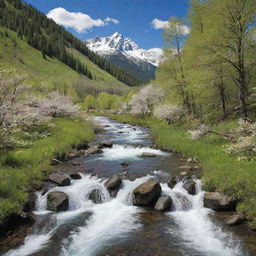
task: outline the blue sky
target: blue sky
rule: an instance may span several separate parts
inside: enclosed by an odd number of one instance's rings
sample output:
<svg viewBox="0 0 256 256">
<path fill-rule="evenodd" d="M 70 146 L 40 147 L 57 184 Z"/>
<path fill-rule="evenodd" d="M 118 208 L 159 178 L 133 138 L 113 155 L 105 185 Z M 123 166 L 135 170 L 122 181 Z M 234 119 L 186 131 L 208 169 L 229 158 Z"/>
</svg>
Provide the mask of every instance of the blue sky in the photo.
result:
<svg viewBox="0 0 256 256">
<path fill-rule="evenodd" d="M 149 48 L 159 47 L 163 46 L 162 35 L 163 30 L 159 27 L 163 27 L 165 21 L 172 16 L 177 16 L 185 19 L 187 10 L 189 6 L 189 0 L 26 0 L 24 1 L 31 4 L 44 13 L 47 14 L 51 11 L 50 16 L 58 21 L 58 23 L 66 24 L 68 30 L 81 39 L 86 39 L 98 36 L 107 36 L 116 32 L 120 32 L 126 37 L 130 37 L 142 48 L 148 49 Z M 155 18 L 155 28 L 151 23 Z M 77 14 L 79 12 L 82 14 Z"/>
</svg>

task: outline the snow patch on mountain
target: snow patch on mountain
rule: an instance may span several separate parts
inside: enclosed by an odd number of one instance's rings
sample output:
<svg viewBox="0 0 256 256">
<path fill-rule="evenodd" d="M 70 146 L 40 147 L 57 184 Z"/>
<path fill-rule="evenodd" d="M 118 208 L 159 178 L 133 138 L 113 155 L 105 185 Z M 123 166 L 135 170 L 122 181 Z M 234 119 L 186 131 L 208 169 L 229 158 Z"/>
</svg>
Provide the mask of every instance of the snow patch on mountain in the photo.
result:
<svg viewBox="0 0 256 256">
<path fill-rule="evenodd" d="M 162 49 L 158 48 L 153 48 L 148 50 L 140 49 L 136 43 L 129 38 L 126 38 L 121 34 L 117 32 L 112 35 L 107 37 L 98 37 L 84 41 L 90 49 L 95 52 L 102 56 L 106 56 L 118 54 L 123 54 L 127 58 L 131 60 L 138 65 L 142 62 L 146 62 L 151 64 L 155 66 L 158 66 L 161 59 L 163 55 Z"/>
</svg>

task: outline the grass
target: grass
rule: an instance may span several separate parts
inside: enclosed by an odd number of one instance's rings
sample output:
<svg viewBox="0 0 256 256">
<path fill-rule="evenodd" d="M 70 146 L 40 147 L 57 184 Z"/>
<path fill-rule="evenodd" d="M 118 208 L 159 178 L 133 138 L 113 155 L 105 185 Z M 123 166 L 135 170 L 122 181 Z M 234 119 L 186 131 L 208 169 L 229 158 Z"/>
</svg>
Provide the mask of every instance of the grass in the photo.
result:
<svg viewBox="0 0 256 256">
<path fill-rule="evenodd" d="M 237 211 L 245 215 L 248 220 L 248 224 L 253 228 L 256 228 L 256 166 L 255 161 L 238 161 L 237 158 L 230 155 L 224 152 L 223 147 L 227 142 L 227 141 L 215 135 L 207 136 L 197 141 L 192 141 L 186 128 L 182 125 L 168 125 L 167 123 L 151 118 L 140 119 L 134 116 L 125 114 L 113 117 L 119 121 L 141 125 L 145 125 L 151 128 L 151 132 L 157 144 L 170 149 L 178 151 L 187 156 L 198 158 L 204 171 L 203 180 L 205 190 L 212 191 L 218 191 L 234 197 L 239 201 L 237 208 Z M 214 128 L 219 131 L 224 131 L 230 128 L 234 128 L 237 122 L 233 120 L 221 123 Z"/>
<path fill-rule="evenodd" d="M 12 213 L 17 213 L 21 212 L 28 197 L 28 193 L 31 188 L 35 187 L 40 184 L 40 183 L 47 173 L 51 171 L 51 160 L 55 157 L 60 156 L 69 151 L 77 144 L 81 143 L 85 143 L 89 141 L 93 138 L 93 129 L 87 122 L 80 119 L 62 118 L 56 118 L 54 121 L 54 127 L 50 128 L 51 136 L 35 140 L 31 148 L 18 149 L 5 153 L 0 153 L 0 223 L 7 216 Z"/>
<path fill-rule="evenodd" d="M 30 46 L 23 40 L 17 37 L 17 33 L 0 26 L 0 67 L 7 69 L 15 69 L 18 73 L 27 75 L 27 83 L 32 85 L 42 91 L 45 92 L 50 89 L 56 89 L 62 92 L 66 92 L 69 96 L 75 96 L 75 91 L 72 85 L 76 81 L 80 80 L 81 78 L 85 81 L 91 82 L 88 78 L 79 74 L 75 71 L 57 59 L 48 57 L 44 59 L 40 51 Z M 118 86 L 126 87 L 114 77 L 98 67 L 85 56 L 79 53 L 74 51 L 75 55 L 82 59 L 85 64 L 89 67 L 94 77 L 95 76 L 98 83 L 103 86 L 110 84 Z M 5 32 L 8 32 L 8 37 L 5 36 Z"/>
</svg>

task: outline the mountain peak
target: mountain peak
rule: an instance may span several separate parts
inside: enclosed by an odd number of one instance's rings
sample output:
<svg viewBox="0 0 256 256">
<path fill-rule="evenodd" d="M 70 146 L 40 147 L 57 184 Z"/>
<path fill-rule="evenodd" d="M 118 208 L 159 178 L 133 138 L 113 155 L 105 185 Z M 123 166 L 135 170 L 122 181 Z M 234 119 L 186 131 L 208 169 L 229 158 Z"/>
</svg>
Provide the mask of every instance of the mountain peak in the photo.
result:
<svg viewBox="0 0 256 256">
<path fill-rule="evenodd" d="M 158 48 L 150 49 L 148 50 L 140 49 L 136 43 L 132 39 L 124 37 L 121 33 L 117 32 L 107 37 L 100 37 L 102 38 L 97 37 L 92 39 L 86 40 L 85 42 L 90 49 L 95 52 L 103 56 L 122 54 L 127 58 L 136 63 L 141 62 L 146 62 L 151 64 L 157 66 L 162 56 L 162 50 Z"/>
</svg>

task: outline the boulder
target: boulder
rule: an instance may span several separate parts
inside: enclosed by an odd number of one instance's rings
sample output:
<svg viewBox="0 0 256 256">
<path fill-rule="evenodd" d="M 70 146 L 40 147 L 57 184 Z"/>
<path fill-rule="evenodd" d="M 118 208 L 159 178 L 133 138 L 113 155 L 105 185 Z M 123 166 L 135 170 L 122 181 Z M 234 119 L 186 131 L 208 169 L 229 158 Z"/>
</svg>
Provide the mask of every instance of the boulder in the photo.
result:
<svg viewBox="0 0 256 256">
<path fill-rule="evenodd" d="M 149 152 L 143 152 L 141 156 L 144 157 L 156 157 L 157 155 L 153 153 Z"/>
<path fill-rule="evenodd" d="M 192 180 L 188 180 L 183 184 L 183 188 L 187 190 L 189 194 L 194 195 L 196 194 L 196 182 Z"/>
<path fill-rule="evenodd" d="M 59 186 L 66 186 L 70 185 L 71 181 L 70 183 L 70 178 L 64 175 L 65 174 L 58 173 L 54 173 L 50 175 L 49 178 L 50 181 L 58 185 Z"/>
<path fill-rule="evenodd" d="M 90 192 L 89 197 L 89 201 L 90 199 L 93 203 L 97 204 L 100 204 L 104 202 L 105 200 L 105 199 L 104 195 L 100 189 L 94 189 Z"/>
<path fill-rule="evenodd" d="M 51 182 L 48 182 L 44 184 L 41 190 L 43 196 L 44 195 L 52 188 L 57 186 L 56 185 L 56 184 Z"/>
<path fill-rule="evenodd" d="M 231 197 L 230 197 L 218 192 L 206 192 L 204 195 L 204 207 L 214 209 L 212 210 L 219 211 L 231 211 L 235 209 L 236 205 L 236 201 Z"/>
<path fill-rule="evenodd" d="M 86 154 L 90 155 L 93 154 L 102 153 L 101 147 L 98 145 L 94 145 L 96 146 L 90 146 L 88 150 L 87 148 L 86 152 L 85 150 Z"/>
<path fill-rule="evenodd" d="M 112 148 L 113 144 L 113 142 L 109 141 L 104 141 L 102 144 L 103 147 Z"/>
<path fill-rule="evenodd" d="M 82 178 L 80 174 L 78 172 L 74 171 L 73 171 L 69 173 L 70 177 L 73 179 L 77 180 Z"/>
<path fill-rule="evenodd" d="M 167 183 L 169 188 L 173 189 L 175 186 L 179 181 L 177 177 L 175 176 L 174 176 L 170 178 Z"/>
<path fill-rule="evenodd" d="M 69 203 L 69 199 L 67 195 L 63 192 L 57 191 L 52 191 L 54 192 L 50 192 L 47 196 L 47 209 L 51 211 L 57 211 L 55 212 L 65 211 L 68 209 Z"/>
<path fill-rule="evenodd" d="M 117 175 L 116 174 L 114 175 L 110 178 L 109 178 L 105 184 L 105 188 L 106 187 L 108 191 L 112 191 L 117 190 L 119 189 L 122 183 L 122 179 Z"/>
<path fill-rule="evenodd" d="M 229 226 L 233 226 L 241 224 L 244 220 L 244 218 L 240 215 L 237 214 L 235 215 L 230 216 L 226 221 L 226 224 Z"/>
<path fill-rule="evenodd" d="M 153 207 L 160 196 L 161 194 L 161 187 L 159 182 L 154 180 L 150 180 L 150 181 L 143 183 L 133 190 L 133 204 L 137 206 L 152 207 Z"/>
<path fill-rule="evenodd" d="M 165 196 L 161 196 L 156 203 L 155 207 L 154 208 L 159 211 L 167 211 L 171 209 L 172 203 L 172 198 L 170 196 L 166 195 Z"/>
</svg>

